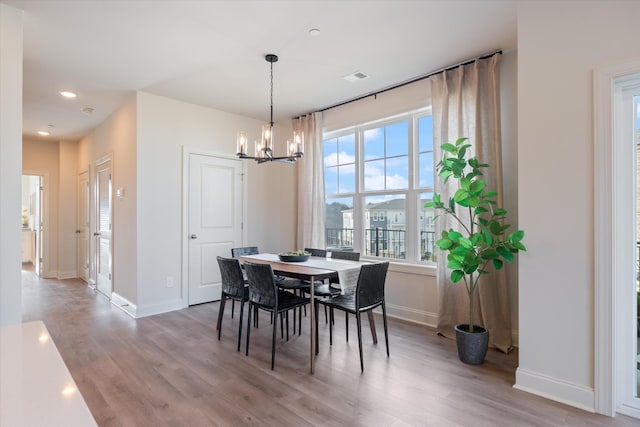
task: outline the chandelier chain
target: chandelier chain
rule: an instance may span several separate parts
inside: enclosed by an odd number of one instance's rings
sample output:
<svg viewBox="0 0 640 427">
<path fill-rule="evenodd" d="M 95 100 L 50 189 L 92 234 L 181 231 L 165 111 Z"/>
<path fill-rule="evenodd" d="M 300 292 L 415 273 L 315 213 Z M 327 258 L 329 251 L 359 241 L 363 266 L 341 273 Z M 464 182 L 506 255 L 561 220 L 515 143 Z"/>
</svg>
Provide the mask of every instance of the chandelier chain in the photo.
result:
<svg viewBox="0 0 640 427">
<path fill-rule="evenodd" d="M 273 69 L 273 62 L 270 62 L 270 71 L 271 69 L 270 78 L 270 124 L 272 128 L 274 124 L 273 117 Z"/>
</svg>

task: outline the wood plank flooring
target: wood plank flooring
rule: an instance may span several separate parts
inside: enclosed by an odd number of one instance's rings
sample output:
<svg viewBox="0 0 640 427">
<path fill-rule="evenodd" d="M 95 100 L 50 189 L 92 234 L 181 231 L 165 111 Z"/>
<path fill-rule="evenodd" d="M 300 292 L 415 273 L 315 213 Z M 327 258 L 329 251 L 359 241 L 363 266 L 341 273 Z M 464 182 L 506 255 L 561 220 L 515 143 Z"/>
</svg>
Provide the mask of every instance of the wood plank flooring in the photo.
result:
<svg viewBox="0 0 640 427">
<path fill-rule="evenodd" d="M 518 359 L 517 350 L 508 355 L 490 349 L 483 366 L 467 366 L 458 361 L 454 340 L 438 337 L 430 328 L 390 319 L 390 358 L 386 357 L 383 338 L 374 346 L 367 329 L 363 335 L 365 372 L 360 373 L 355 321 L 350 321 L 350 341 L 345 343 L 344 316 L 336 312 L 334 345 L 329 347 L 329 331 L 320 312 L 320 352 L 316 359 L 315 376 L 308 373 L 308 319 L 303 319 L 302 335 L 278 341 L 275 371 L 270 370 L 271 326 L 265 313 L 261 315 L 260 328 L 251 330 L 250 356 L 244 356 L 244 335 L 241 353 L 236 352 L 239 306 L 231 320 L 231 303 L 225 309 L 221 341 L 217 340 L 215 326 L 219 303 L 209 303 L 174 312 L 134 320 L 78 280 L 39 280 L 32 272 L 23 272 L 23 321 L 43 320 L 98 424 L 104 426 L 489 426 L 639 426 L 640 420 L 619 416 L 612 418 L 593 414 L 517 390 L 512 388 Z M 382 319 L 377 316 L 378 334 L 382 333 Z"/>
</svg>

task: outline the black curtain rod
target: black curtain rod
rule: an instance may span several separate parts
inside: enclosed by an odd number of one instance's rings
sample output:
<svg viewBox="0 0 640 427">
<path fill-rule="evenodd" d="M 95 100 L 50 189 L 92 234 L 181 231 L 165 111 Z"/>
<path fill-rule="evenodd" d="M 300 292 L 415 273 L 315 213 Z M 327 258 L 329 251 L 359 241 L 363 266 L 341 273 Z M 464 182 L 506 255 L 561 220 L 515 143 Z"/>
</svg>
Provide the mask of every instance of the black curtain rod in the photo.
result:
<svg viewBox="0 0 640 427">
<path fill-rule="evenodd" d="M 444 72 L 453 70 L 461 66 L 468 65 L 478 60 L 489 58 L 497 54 L 502 54 L 502 49 L 494 52 L 473 58 L 424 75 L 412 79 L 380 90 L 345 101 L 317 110 L 315 112 L 323 112 L 338 107 L 357 101 L 386 92 L 392 90 L 414 83 Z M 293 119 L 298 119 L 303 116 L 298 116 Z"/>
</svg>

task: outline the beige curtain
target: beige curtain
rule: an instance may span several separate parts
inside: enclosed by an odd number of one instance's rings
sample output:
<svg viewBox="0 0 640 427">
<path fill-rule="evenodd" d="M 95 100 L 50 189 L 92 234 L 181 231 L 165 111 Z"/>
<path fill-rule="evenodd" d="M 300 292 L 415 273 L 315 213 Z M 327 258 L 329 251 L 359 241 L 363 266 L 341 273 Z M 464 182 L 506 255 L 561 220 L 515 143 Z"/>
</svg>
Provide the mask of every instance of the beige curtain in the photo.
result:
<svg viewBox="0 0 640 427">
<path fill-rule="evenodd" d="M 436 160 L 442 157 L 440 145 L 446 142 L 452 142 L 461 137 L 468 137 L 476 155 L 481 162 L 491 164 L 490 168 L 483 171 L 488 188 L 499 192 L 497 203 L 502 207 L 502 175 L 499 88 L 499 71 L 500 53 L 477 61 L 430 77 L 433 105 L 434 146 Z M 490 336 L 489 345 L 505 352 L 512 348 L 509 297 L 509 286 L 504 268 L 481 278 L 479 285 L 474 322 L 488 329 Z M 468 323 L 468 296 L 463 282 L 452 284 L 445 256 L 437 256 L 438 295 L 440 311 L 437 332 L 449 337 L 455 337 L 453 327 L 458 323 Z M 442 216 L 436 222 L 436 236 L 440 235 L 442 229 L 457 228 L 448 216 Z M 437 178 L 435 191 L 442 194 L 442 200 L 447 200 L 452 192 L 452 181 L 446 186 Z"/>
<path fill-rule="evenodd" d="M 297 233 L 296 243 L 299 250 L 306 247 L 319 248 L 325 248 L 325 212 L 322 137 L 322 112 L 317 112 L 295 119 L 293 125 L 294 129 L 300 129 L 304 131 L 305 147 L 304 156 L 297 163 L 298 185 L 297 192 L 298 200 Z"/>
</svg>

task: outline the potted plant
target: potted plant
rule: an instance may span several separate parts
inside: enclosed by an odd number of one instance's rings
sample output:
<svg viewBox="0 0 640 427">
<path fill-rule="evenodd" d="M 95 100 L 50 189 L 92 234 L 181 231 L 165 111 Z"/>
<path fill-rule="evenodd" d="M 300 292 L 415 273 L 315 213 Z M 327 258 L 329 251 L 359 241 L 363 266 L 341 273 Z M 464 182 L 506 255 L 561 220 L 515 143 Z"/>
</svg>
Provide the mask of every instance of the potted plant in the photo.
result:
<svg viewBox="0 0 640 427">
<path fill-rule="evenodd" d="M 457 184 L 454 195 L 445 202 L 441 200 L 440 194 L 434 193 L 432 201 L 425 204 L 427 208 L 431 207 L 444 212 L 436 216 L 449 215 L 459 224 L 458 230 L 451 229 L 442 231 L 441 237 L 435 242 L 439 249 L 447 253 L 447 266 L 453 283 L 464 282 L 468 296 L 469 306 L 468 324 L 455 325 L 456 338 L 460 360 L 466 363 L 479 364 L 484 361 L 488 345 L 488 331 L 484 328 L 474 324 L 474 301 L 480 277 L 488 274 L 491 264 L 495 270 L 500 270 L 505 262 L 513 261 L 515 253 L 527 250 L 522 242 L 524 231 L 518 230 L 507 234 L 510 225 L 504 223 L 507 213 L 505 209 L 496 206 L 497 192 L 488 190 L 481 170 L 490 166 L 486 164 L 481 164 L 476 157 L 470 157 L 467 150 L 472 146 L 467 143 L 468 138 L 460 138 L 454 144 L 448 143 L 442 144 L 443 158 L 436 166 L 437 175 L 446 183 L 453 178 Z"/>
</svg>

